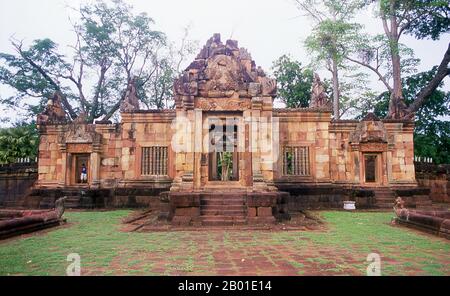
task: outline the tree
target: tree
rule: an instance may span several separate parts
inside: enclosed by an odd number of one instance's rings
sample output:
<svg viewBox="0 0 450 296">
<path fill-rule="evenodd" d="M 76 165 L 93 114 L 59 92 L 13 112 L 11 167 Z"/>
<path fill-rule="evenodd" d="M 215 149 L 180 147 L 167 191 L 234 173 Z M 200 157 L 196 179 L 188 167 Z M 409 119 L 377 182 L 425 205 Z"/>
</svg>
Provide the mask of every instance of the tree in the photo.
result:
<svg viewBox="0 0 450 296">
<path fill-rule="evenodd" d="M 375 46 L 366 42 L 362 42 L 363 45 L 359 50 L 360 59 L 348 57 L 348 59 L 365 67 L 376 73 L 390 93 L 390 100 L 388 117 L 395 118 L 410 118 L 413 113 L 417 111 L 427 98 L 439 84 L 450 72 L 448 65 L 450 61 L 450 44 L 439 66 L 433 79 L 418 93 L 416 98 L 408 107 L 405 102 L 402 90 L 402 74 L 405 74 L 403 70 L 405 63 L 402 63 L 402 56 L 404 56 L 404 49 L 400 43 L 400 39 L 403 34 L 410 34 L 420 39 L 429 37 L 434 40 L 438 39 L 441 33 L 447 32 L 450 27 L 450 7 L 447 1 L 435 0 L 380 0 L 376 1 L 379 6 L 379 14 L 382 24 L 384 32 L 384 38 L 376 38 L 383 43 L 379 46 Z M 390 83 L 387 75 L 383 75 L 380 71 L 380 62 L 384 58 L 388 58 L 391 76 L 392 83 Z"/>
<path fill-rule="evenodd" d="M 311 95 L 311 87 L 313 79 L 313 70 L 301 66 L 301 62 L 294 60 L 289 56 L 283 55 L 275 61 L 273 63 L 272 69 L 278 85 L 278 97 L 285 103 L 287 108 L 293 108 L 308 107 Z"/>
<path fill-rule="evenodd" d="M 0 53 L 0 83 L 10 86 L 16 91 L 14 96 L 1 99 L 1 103 L 14 107 L 27 107 L 31 116 L 41 111 L 48 97 L 56 91 L 62 95 L 64 108 L 70 118 L 74 119 L 81 113 L 85 113 L 89 123 L 98 118 L 108 119 L 117 111 L 124 96 L 124 91 L 133 77 L 137 82 L 138 92 L 141 96 L 142 103 L 148 108 L 161 108 L 167 105 L 154 100 L 167 100 L 167 95 L 172 83 L 171 79 L 176 71 L 176 66 L 180 57 L 185 58 L 186 48 L 174 53 L 173 47 L 162 32 L 152 29 L 154 21 L 144 13 L 134 14 L 131 7 L 120 0 L 112 0 L 108 2 L 99 1 L 81 6 L 77 11 L 80 17 L 77 21 L 72 23 L 76 41 L 71 47 L 73 55 L 67 56 L 61 54 L 57 44 L 49 39 L 36 40 L 27 48 L 22 41 L 11 39 L 16 54 Z M 37 98 L 38 102 L 30 99 Z"/>
<path fill-rule="evenodd" d="M 450 115 L 450 92 L 446 92 L 441 89 L 435 89 L 428 97 L 426 101 L 416 113 L 416 124 L 414 134 L 414 142 L 415 154 L 421 156 L 432 157 L 435 163 L 450 163 L 450 123 L 447 119 Z M 433 80 L 438 70 L 436 65 L 432 70 L 412 75 L 402 79 L 403 90 L 402 91 L 406 104 L 411 104 L 415 99 L 420 91 Z M 373 110 L 378 117 L 385 117 L 389 111 L 390 92 L 383 92 L 374 103 L 373 105 L 367 108 L 367 110 Z M 444 84 L 440 82 L 440 88 Z"/>
<path fill-rule="evenodd" d="M 359 36 L 360 25 L 355 23 L 350 22 L 357 10 L 363 6 L 363 1 L 353 0 L 297 0 L 296 2 L 301 10 L 305 11 L 315 22 L 315 25 L 310 36 L 305 40 L 305 45 L 309 52 L 314 56 L 316 61 L 324 65 L 332 73 L 333 97 L 333 112 L 335 120 L 340 117 L 339 106 L 340 91 L 339 78 L 339 72 L 344 66 L 344 58 L 347 54 L 349 48 L 349 44 L 353 43 L 353 40 Z"/>
<path fill-rule="evenodd" d="M 15 162 L 19 158 L 28 158 L 33 159 L 37 157 L 38 143 L 38 135 L 35 124 L 31 124 L 29 125 L 20 125 L 15 127 L 9 128 L 0 129 L 0 163 L 11 163 Z"/>
</svg>

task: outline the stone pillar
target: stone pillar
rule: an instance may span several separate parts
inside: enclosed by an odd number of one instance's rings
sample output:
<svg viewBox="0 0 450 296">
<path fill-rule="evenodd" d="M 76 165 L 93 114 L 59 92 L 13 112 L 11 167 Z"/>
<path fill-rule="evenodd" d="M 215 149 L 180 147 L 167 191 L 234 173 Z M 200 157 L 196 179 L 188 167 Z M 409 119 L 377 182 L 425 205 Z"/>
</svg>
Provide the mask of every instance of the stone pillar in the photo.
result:
<svg viewBox="0 0 450 296">
<path fill-rule="evenodd" d="M 359 147 L 359 143 L 357 144 L 351 144 L 351 152 L 350 154 L 353 159 L 354 169 L 354 182 L 356 183 L 360 183 L 362 182 L 361 177 L 361 164 Z"/>
<path fill-rule="evenodd" d="M 177 111 L 174 135 L 172 142 L 172 146 L 174 149 L 176 155 L 175 160 L 176 175 L 172 184 L 171 191 L 187 190 L 185 191 L 193 190 L 194 166 L 194 131 L 193 131 L 195 115 L 194 110 L 189 110 L 179 109 Z"/>
<path fill-rule="evenodd" d="M 194 178 L 193 183 L 194 189 L 201 189 L 201 160 L 203 149 L 202 150 L 203 136 L 203 126 L 202 109 L 194 109 L 194 120 L 193 137 L 194 155 L 193 172 Z"/>
<path fill-rule="evenodd" d="M 68 182 L 67 179 L 68 171 L 67 173 L 68 161 L 68 156 L 67 149 L 67 145 L 65 144 L 59 144 L 59 149 L 61 152 L 61 167 L 60 178 L 58 181 L 58 186 L 62 187 L 66 186 Z"/>
<path fill-rule="evenodd" d="M 100 166 L 100 157 L 99 155 L 100 153 L 96 151 L 95 151 L 91 153 L 90 158 L 91 168 L 90 166 L 91 180 L 92 180 L 90 186 L 94 188 L 98 188 L 100 185 L 100 178 L 99 174 Z"/>
<path fill-rule="evenodd" d="M 252 155 L 252 171 L 253 191 L 261 191 L 267 190 L 267 186 L 264 180 L 261 168 L 261 134 L 262 136 L 261 127 L 261 112 L 263 101 L 262 97 L 253 97 L 252 100 L 251 123 L 250 130 L 250 151 Z"/>
<path fill-rule="evenodd" d="M 264 181 L 270 190 L 276 190 L 273 180 L 274 176 L 273 170 L 274 170 L 275 163 L 279 155 L 279 130 L 278 121 L 275 121 L 272 115 L 272 97 L 268 96 L 262 97 L 261 119 L 259 123 L 260 168 Z"/>
</svg>

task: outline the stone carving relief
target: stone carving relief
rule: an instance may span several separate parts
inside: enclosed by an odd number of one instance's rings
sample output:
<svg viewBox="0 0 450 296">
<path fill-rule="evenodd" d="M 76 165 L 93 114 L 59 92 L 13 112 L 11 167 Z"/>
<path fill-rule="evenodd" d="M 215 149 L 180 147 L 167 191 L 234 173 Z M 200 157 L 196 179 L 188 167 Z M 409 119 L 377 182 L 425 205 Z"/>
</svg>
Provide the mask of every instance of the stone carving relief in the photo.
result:
<svg viewBox="0 0 450 296">
<path fill-rule="evenodd" d="M 387 143 L 387 132 L 382 121 L 377 118 L 373 113 L 368 113 L 357 126 L 355 131 L 350 134 L 350 141 L 352 144 L 361 143 Z"/>
<path fill-rule="evenodd" d="M 251 108 L 251 101 L 242 99 L 215 99 L 212 98 L 208 99 L 198 99 L 195 103 L 195 107 L 207 111 L 216 111 L 231 110 L 242 111 Z"/>
<path fill-rule="evenodd" d="M 124 99 L 121 104 L 120 107 L 120 111 L 123 112 L 129 112 L 137 110 L 139 110 L 139 101 L 136 88 L 136 77 L 129 82 L 129 83 L 126 90 Z"/>
<path fill-rule="evenodd" d="M 101 135 L 95 131 L 95 126 L 91 124 L 86 123 L 84 114 L 80 114 L 75 121 L 68 125 L 66 125 L 64 130 L 60 132 L 59 137 L 59 144 L 80 143 L 84 143 L 101 144 Z"/>
<path fill-rule="evenodd" d="M 318 74 L 314 73 L 310 103 L 310 107 L 313 108 L 330 107 L 330 103 L 325 93 L 325 89 L 322 83 Z"/>
<path fill-rule="evenodd" d="M 195 59 L 180 76 L 174 83 L 175 99 L 177 108 L 193 108 L 194 104 L 194 97 L 209 98 L 249 98 L 257 96 L 267 96 L 272 98 L 276 96 L 276 81 L 268 77 L 260 67 L 256 67 L 255 63 L 246 49 L 238 47 L 237 41 L 233 40 L 227 40 L 224 45 L 221 41 L 219 34 L 215 34 L 207 42 Z M 209 105 L 199 104 L 209 108 L 214 108 L 213 104 Z"/>
<path fill-rule="evenodd" d="M 66 115 L 62 106 L 62 98 L 60 93 L 59 92 L 55 92 L 53 97 L 49 99 L 49 100 L 46 107 L 42 113 L 38 114 L 37 119 L 37 124 L 48 124 L 63 123 L 67 122 L 67 120 Z"/>
</svg>

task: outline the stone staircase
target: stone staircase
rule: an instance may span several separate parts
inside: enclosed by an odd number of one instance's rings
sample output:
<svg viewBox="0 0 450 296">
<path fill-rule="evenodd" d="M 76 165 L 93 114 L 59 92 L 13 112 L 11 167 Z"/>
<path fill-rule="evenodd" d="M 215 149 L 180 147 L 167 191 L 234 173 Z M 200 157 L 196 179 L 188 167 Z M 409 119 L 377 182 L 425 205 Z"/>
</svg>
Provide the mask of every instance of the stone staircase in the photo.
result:
<svg viewBox="0 0 450 296">
<path fill-rule="evenodd" d="M 202 225 L 209 226 L 226 226 L 247 224 L 247 214 L 246 197 L 245 193 L 233 192 L 216 194 L 202 194 L 200 201 L 200 210 Z"/>
<path fill-rule="evenodd" d="M 65 207 L 69 209 L 86 208 L 93 208 L 94 206 L 90 197 L 84 196 L 84 189 L 66 189 L 61 192 L 61 197 L 65 196 L 66 198 L 65 203 Z M 44 196 L 39 204 L 39 208 L 53 208 L 56 198 L 53 196 Z"/>
<path fill-rule="evenodd" d="M 393 190 L 387 187 L 383 187 L 381 188 L 373 188 L 375 196 L 375 207 L 382 209 L 392 209 L 397 195 Z M 428 194 L 419 193 L 421 194 L 416 194 L 409 196 L 401 196 L 404 201 L 407 208 L 431 208 L 433 205 L 431 200 Z"/>
<path fill-rule="evenodd" d="M 380 188 L 373 188 L 373 190 L 375 198 L 375 206 L 376 208 L 387 209 L 392 209 L 396 198 L 394 191 L 387 187 L 382 187 Z"/>
</svg>

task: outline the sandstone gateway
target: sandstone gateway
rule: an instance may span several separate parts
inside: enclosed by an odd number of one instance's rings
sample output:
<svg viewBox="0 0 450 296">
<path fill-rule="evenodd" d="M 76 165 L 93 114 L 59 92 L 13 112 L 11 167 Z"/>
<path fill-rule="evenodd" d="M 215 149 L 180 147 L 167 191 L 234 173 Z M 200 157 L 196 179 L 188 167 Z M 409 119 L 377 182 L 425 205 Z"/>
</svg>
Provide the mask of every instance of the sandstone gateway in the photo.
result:
<svg viewBox="0 0 450 296">
<path fill-rule="evenodd" d="M 194 223 L 206 225 L 225 224 L 266 223 L 289 217 L 289 211 L 305 207 L 342 207 L 343 200 L 355 200 L 357 207 L 390 207 L 396 196 L 404 196 L 411 205 L 428 202 L 415 181 L 413 145 L 414 122 L 397 120 L 381 120 L 370 114 L 361 121 L 349 120 L 333 120 L 329 102 L 324 93 L 319 77 L 315 76 L 310 107 L 298 109 L 274 108 L 273 103 L 276 96 L 276 81 L 268 77 L 261 68 L 256 66 L 249 53 L 234 40 L 220 41 L 220 34 L 215 34 L 206 44 L 195 59 L 174 83 L 175 109 L 159 110 L 140 110 L 134 82 L 130 82 L 120 108 L 121 122 L 117 124 L 99 121 L 94 124 L 87 124 L 83 115 L 72 122 L 67 121 L 57 94 L 50 102 L 45 111 L 37 117 L 40 134 L 38 180 L 31 195 L 27 197 L 26 204 L 43 207 L 51 206 L 58 197 L 67 196 L 68 205 L 75 207 L 96 207 L 147 206 L 161 211 L 161 216 L 176 224 Z M 87 171 L 87 181 L 80 178 L 83 171 Z"/>
</svg>

